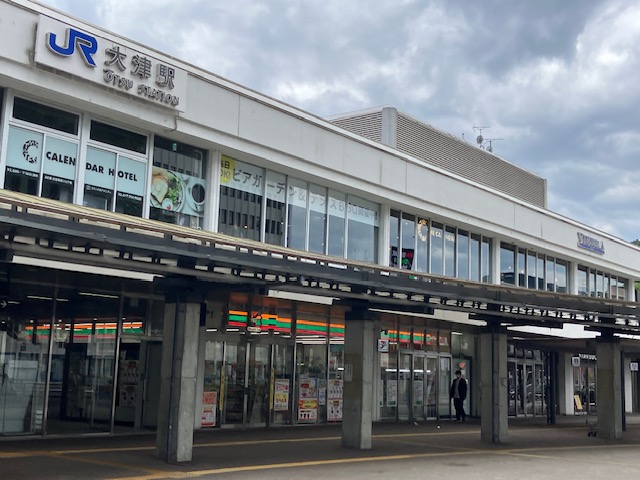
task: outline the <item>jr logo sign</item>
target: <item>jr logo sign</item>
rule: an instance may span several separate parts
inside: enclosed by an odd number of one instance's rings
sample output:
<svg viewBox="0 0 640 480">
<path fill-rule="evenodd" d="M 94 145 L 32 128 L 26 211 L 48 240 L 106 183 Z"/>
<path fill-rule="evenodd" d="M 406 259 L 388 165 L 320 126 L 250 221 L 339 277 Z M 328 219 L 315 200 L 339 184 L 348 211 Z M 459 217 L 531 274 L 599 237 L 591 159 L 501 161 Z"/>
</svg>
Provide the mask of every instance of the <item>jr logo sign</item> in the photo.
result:
<svg viewBox="0 0 640 480">
<path fill-rule="evenodd" d="M 56 43 L 57 39 L 57 35 L 53 33 L 47 33 L 46 40 L 48 48 L 55 53 L 64 56 L 71 56 L 75 51 L 76 47 L 79 49 L 83 59 L 88 66 L 97 67 L 92 55 L 96 54 L 98 47 L 98 43 L 96 38 L 81 31 L 71 28 L 67 28 L 66 35 L 66 42 L 64 46 L 61 46 Z"/>
</svg>

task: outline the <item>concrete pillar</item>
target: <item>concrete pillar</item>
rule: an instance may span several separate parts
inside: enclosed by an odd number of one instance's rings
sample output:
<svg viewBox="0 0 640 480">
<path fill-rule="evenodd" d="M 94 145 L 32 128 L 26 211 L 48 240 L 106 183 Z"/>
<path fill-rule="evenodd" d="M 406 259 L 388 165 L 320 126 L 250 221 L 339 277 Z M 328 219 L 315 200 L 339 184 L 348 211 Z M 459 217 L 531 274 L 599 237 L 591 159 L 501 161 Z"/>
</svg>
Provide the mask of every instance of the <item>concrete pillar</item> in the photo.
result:
<svg viewBox="0 0 640 480">
<path fill-rule="evenodd" d="M 156 456 L 170 463 L 186 462 L 192 459 L 194 420 L 196 401 L 198 347 L 200 303 L 183 303 L 178 300 L 172 300 L 165 307 L 162 361 L 161 367 L 161 388 L 158 412 L 158 425 L 156 441 Z M 146 368 L 155 368 L 152 364 Z"/>
<path fill-rule="evenodd" d="M 572 354 L 561 351 L 558 356 L 558 399 L 559 413 L 562 415 L 574 415 L 574 400 L 573 377 L 573 369 L 571 361 Z"/>
<path fill-rule="evenodd" d="M 374 356 L 377 351 L 374 322 L 366 318 L 368 313 L 366 309 L 360 308 L 348 312 L 345 316 L 345 343 L 344 347 L 345 357 L 345 363 L 343 397 L 342 446 L 364 450 L 371 448 L 373 395 L 374 361 Z"/>
<path fill-rule="evenodd" d="M 483 442 L 498 444 L 507 442 L 508 436 L 508 403 L 507 348 L 507 334 L 505 329 L 494 327 L 484 333 L 480 333 L 480 352 L 481 364 L 480 368 L 481 382 L 481 438 Z"/>
<path fill-rule="evenodd" d="M 623 419 L 621 385 L 621 359 L 619 338 L 603 336 L 598 339 L 596 346 L 597 350 L 597 386 L 596 390 L 597 396 L 598 436 L 607 439 L 622 439 Z"/>
</svg>

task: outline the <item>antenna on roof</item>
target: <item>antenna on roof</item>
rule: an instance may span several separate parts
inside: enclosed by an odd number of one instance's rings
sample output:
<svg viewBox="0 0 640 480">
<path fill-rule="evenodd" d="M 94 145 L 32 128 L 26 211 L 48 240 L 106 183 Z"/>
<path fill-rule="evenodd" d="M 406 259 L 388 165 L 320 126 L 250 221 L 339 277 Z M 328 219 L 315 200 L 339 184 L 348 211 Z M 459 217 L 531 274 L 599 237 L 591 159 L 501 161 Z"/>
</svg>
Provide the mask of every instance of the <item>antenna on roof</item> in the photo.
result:
<svg viewBox="0 0 640 480">
<path fill-rule="evenodd" d="M 501 138 L 494 138 L 490 139 L 485 139 L 485 142 L 488 142 L 488 146 L 486 148 L 487 151 L 492 152 L 493 152 L 492 142 L 495 141 L 499 141 L 504 139 Z"/>
<path fill-rule="evenodd" d="M 482 135 L 482 130 L 490 128 L 489 126 L 478 126 L 474 123 L 473 127 L 472 128 L 474 132 L 478 131 L 478 134 L 476 138 L 476 142 L 479 148 L 483 148 L 484 150 L 483 144 L 485 140 L 483 136 Z"/>
</svg>

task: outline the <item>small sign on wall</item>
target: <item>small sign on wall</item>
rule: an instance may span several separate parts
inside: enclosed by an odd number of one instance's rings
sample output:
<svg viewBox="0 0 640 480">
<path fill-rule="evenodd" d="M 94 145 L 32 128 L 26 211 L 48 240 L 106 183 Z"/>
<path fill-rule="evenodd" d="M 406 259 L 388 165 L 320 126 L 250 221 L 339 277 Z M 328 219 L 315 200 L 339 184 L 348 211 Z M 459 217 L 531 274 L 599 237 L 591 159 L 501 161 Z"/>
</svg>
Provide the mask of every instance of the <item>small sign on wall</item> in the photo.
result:
<svg viewBox="0 0 640 480">
<path fill-rule="evenodd" d="M 572 366 L 575 367 L 579 367 L 580 365 L 580 358 L 579 356 L 576 356 L 572 357 Z"/>
<path fill-rule="evenodd" d="M 637 362 L 630 362 L 630 371 L 639 371 L 639 363 Z"/>
</svg>

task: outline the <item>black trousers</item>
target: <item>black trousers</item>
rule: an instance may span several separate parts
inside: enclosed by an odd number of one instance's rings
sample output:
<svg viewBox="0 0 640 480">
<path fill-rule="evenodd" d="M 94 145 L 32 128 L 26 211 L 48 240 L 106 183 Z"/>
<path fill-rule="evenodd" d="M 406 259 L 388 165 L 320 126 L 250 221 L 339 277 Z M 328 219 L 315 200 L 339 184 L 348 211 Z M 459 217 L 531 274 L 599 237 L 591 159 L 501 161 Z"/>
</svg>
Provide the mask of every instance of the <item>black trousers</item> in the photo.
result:
<svg viewBox="0 0 640 480">
<path fill-rule="evenodd" d="M 460 398 L 454 398 L 453 401 L 455 409 L 456 415 L 456 420 L 465 420 L 466 416 L 463 405 L 464 399 Z"/>
</svg>

